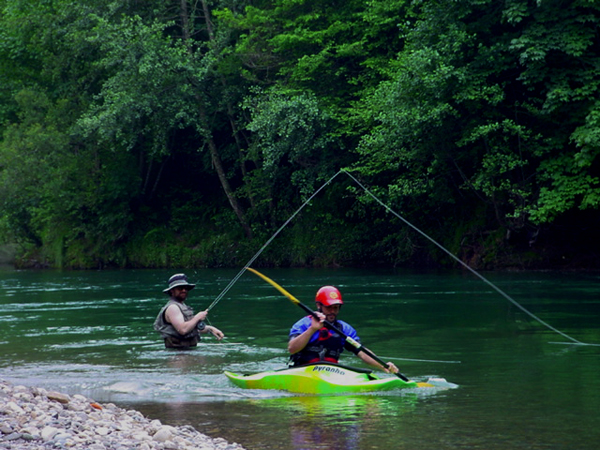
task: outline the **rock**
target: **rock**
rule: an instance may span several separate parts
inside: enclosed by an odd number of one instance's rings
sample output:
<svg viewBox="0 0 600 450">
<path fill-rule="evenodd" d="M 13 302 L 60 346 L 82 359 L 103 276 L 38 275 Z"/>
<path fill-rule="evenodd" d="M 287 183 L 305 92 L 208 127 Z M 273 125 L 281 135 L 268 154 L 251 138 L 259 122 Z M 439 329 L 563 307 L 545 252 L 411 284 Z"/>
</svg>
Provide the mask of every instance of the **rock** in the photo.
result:
<svg viewBox="0 0 600 450">
<path fill-rule="evenodd" d="M 52 391 L 47 393 L 47 397 L 49 400 L 53 400 L 58 402 L 62 404 L 68 404 L 71 400 L 69 395 Z"/>
<path fill-rule="evenodd" d="M 97 443 L 96 443 L 89 446 L 89 450 L 106 450 L 106 447 L 103 445 L 105 444 Z"/>
<path fill-rule="evenodd" d="M 27 434 L 28 435 L 32 436 L 34 438 L 40 438 L 40 431 L 35 426 L 31 426 L 29 427 L 25 427 L 20 430 L 23 435 Z"/>
<path fill-rule="evenodd" d="M 101 436 L 107 436 L 111 431 L 109 428 L 101 426 L 102 427 L 97 427 L 95 430 L 96 434 L 100 435 Z"/>
<path fill-rule="evenodd" d="M 39 435 L 37 436 L 33 435 L 29 433 L 23 433 L 21 437 L 21 439 L 25 440 L 26 441 L 33 441 L 39 439 Z"/>
<path fill-rule="evenodd" d="M 133 439 L 140 441 L 144 441 L 149 440 L 151 439 L 150 435 L 145 431 L 141 430 L 137 430 L 139 431 L 134 431 L 131 435 Z"/>
<path fill-rule="evenodd" d="M 153 437 L 153 440 L 159 442 L 164 442 L 170 439 L 171 439 L 172 434 L 168 427 L 163 427 L 156 432 Z"/>
<path fill-rule="evenodd" d="M 25 410 L 15 403 L 16 402 L 11 401 L 7 403 L 6 408 L 20 415 L 21 414 L 25 414 Z"/>
<path fill-rule="evenodd" d="M 18 439 L 19 439 L 22 437 L 21 433 L 14 433 L 14 432 L 8 435 L 3 438 L 4 441 L 12 441 Z"/>
<path fill-rule="evenodd" d="M 240 445 L 228 443 L 225 439 L 213 439 L 188 426 L 173 427 L 145 417 L 139 411 L 122 409 L 112 403 L 101 405 L 92 400 L 78 394 L 72 396 L 35 387 L 15 386 L 0 379 L 0 450 L 45 450 L 58 449 L 83 450 L 245 450 Z"/>
<path fill-rule="evenodd" d="M 57 428 L 49 426 L 44 427 L 41 432 L 41 437 L 44 441 L 48 441 L 54 438 L 54 437 L 59 431 Z"/>
</svg>

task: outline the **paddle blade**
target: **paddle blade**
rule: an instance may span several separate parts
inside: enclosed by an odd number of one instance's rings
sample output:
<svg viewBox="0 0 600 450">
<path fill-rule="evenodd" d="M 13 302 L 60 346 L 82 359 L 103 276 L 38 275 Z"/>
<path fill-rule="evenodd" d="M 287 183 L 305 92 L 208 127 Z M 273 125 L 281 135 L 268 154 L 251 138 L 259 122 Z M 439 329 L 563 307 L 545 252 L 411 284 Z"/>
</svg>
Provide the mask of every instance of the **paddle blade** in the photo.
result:
<svg viewBox="0 0 600 450">
<path fill-rule="evenodd" d="M 258 276 L 270 284 L 274 287 L 291 301 L 295 304 L 300 305 L 300 301 L 278 284 L 266 276 L 262 274 L 256 270 L 249 267 L 245 268 Z"/>
</svg>

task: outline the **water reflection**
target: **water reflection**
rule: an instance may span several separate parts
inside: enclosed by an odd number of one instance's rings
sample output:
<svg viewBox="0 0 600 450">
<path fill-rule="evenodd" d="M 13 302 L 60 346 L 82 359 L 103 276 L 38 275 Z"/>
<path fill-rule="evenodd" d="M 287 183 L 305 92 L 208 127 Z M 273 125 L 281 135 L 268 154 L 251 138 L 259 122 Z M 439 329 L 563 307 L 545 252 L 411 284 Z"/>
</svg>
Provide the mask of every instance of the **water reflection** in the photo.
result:
<svg viewBox="0 0 600 450">
<path fill-rule="evenodd" d="M 383 395 L 319 396 L 299 396 L 270 393 L 271 397 L 239 399 L 223 403 L 212 402 L 208 404 L 171 401 L 162 405 L 152 403 L 131 405 L 149 417 L 160 417 L 164 422 L 180 425 L 191 425 L 202 432 L 214 437 L 226 436 L 229 441 L 239 443 L 250 449 L 293 450 L 353 450 L 390 447 L 390 433 L 412 426 L 403 427 L 404 418 L 416 413 L 425 400 L 422 396 L 412 392 L 397 391 Z"/>
<path fill-rule="evenodd" d="M 368 435 L 370 430 L 379 428 L 383 422 L 388 421 L 390 415 L 397 416 L 416 408 L 417 398 L 415 394 L 401 396 L 402 402 L 391 402 L 387 397 L 370 395 L 352 396 L 317 396 L 293 397 L 259 400 L 252 401 L 263 409 L 267 408 L 289 417 L 289 441 L 293 450 L 325 449 L 330 450 L 358 449 L 362 440 Z"/>
<path fill-rule="evenodd" d="M 199 367 L 205 366 L 212 363 L 211 358 L 204 354 L 194 350 L 180 351 L 168 350 L 169 355 L 166 361 L 166 366 L 171 369 L 177 369 L 185 373 L 197 372 Z"/>
</svg>

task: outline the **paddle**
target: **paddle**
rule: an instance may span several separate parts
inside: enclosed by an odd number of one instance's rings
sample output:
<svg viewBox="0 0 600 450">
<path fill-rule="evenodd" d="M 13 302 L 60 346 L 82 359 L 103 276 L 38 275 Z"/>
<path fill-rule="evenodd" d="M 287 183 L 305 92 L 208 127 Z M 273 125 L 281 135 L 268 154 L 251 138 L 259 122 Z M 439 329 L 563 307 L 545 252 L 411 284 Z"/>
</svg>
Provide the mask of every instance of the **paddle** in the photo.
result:
<svg viewBox="0 0 600 450">
<path fill-rule="evenodd" d="M 290 293 L 282 287 L 272 280 L 254 269 L 247 267 L 245 268 L 269 283 L 295 304 L 299 306 L 318 320 L 320 320 L 313 310 L 303 304 Z M 389 369 L 389 365 L 379 358 L 369 350 L 365 348 L 358 342 L 347 335 L 328 321 L 324 322 L 325 327 L 329 328 L 345 338 L 346 342 L 355 347 L 357 351 L 362 351 L 383 366 Z M 410 382 L 410 380 L 399 372 L 394 374 L 406 382 Z M 425 385 L 428 383 L 419 383 L 419 385 Z"/>
</svg>

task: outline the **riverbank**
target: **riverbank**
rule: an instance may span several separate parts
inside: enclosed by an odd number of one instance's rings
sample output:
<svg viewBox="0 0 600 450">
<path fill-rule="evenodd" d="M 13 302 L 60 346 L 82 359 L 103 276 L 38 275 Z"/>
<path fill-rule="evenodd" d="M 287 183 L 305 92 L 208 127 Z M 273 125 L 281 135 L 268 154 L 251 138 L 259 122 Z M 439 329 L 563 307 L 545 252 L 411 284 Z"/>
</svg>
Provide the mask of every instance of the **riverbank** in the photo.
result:
<svg viewBox="0 0 600 450">
<path fill-rule="evenodd" d="M 69 449 L 78 450 L 128 450 L 134 448 L 140 450 L 245 450 L 242 446 L 219 438 L 213 439 L 188 426 L 171 426 L 146 418 L 139 411 L 122 409 L 111 403 L 101 404 L 81 395 L 68 395 L 39 388 L 16 385 L 0 379 L 0 449 L 15 450 Z"/>
</svg>

